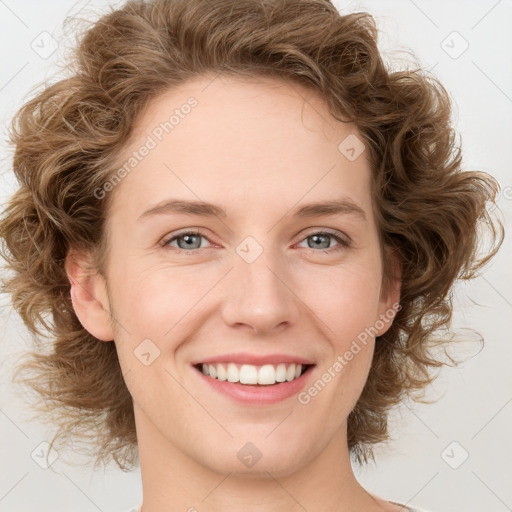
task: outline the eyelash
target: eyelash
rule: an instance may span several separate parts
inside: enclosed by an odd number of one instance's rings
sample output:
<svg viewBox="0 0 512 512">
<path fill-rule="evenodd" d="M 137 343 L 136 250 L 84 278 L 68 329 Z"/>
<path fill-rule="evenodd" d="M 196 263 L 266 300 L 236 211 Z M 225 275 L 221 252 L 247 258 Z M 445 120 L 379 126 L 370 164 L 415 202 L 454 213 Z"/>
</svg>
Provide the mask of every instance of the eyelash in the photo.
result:
<svg viewBox="0 0 512 512">
<path fill-rule="evenodd" d="M 329 236 L 333 238 L 338 242 L 339 246 L 333 247 L 326 249 L 316 250 L 313 248 L 307 248 L 315 252 L 334 252 L 349 248 L 351 245 L 350 241 L 343 238 L 335 232 L 325 230 L 313 232 L 305 236 L 301 241 L 301 242 L 312 236 L 317 235 Z M 177 239 L 187 235 L 198 235 L 211 242 L 206 235 L 199 231 L 187 230 L 170 237 L 166 237 L 160 244 L 163 248 L 170 247 L 169 244 Z M 175 252 L 195 254 L 199 249 L 186 250 L 177 248 L 173 248 Z"/>
</svg>

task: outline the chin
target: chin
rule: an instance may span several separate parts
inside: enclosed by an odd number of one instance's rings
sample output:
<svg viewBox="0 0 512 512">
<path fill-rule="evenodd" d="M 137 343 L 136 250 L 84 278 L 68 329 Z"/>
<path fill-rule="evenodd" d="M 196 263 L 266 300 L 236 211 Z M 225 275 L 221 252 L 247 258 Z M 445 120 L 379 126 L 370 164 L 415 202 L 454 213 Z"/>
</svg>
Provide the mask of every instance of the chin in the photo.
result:
<svg viewBox="0 0 512 512">
<path fill-rule="evenodd" d="M 220 474 L 230 474 L 234 476 L 252 479 L 269 478 L 269 473 L 275 477 L 285 477 L 294 473 L 306 463 L 304 451 L 299 451 L 296 446 L 290 444 L 277 447 L 267 441 L 256 442 L 246 441 L 231 447 L 224 446 L 225 451 L 213 454 L 208 460 L 203 459 L 201 464 Z M 304 444 L 298 443 L 303 450 Z"/>
</svg>

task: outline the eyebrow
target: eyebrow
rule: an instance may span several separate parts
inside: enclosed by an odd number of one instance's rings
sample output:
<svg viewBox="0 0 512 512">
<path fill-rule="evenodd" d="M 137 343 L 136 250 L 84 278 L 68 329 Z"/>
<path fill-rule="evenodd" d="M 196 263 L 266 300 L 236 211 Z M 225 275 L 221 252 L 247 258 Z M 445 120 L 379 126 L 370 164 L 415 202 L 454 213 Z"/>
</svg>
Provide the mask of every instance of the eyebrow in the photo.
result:
<svg viewBox="0 0 512 512">
<path fill-rule="evenodd" d="M 173 199 L 167 199 L 153 206 L 141 214 L 137 220 L 138 221 L 158 215 L 181 214 L 208 217 L 216 216 L 222 218 L 226 218 L 228 213 L 221 207 L 211 203 L 200 201 L 189 201 Z M 338 200 L 329 200 L 307 204 L 299 207 L 292 211 L 291 215 L 297 218 L 301 218 L 321 216 L 338 215 L 342 214 L 355 216 L 366 222 L 367 219 L 364 210 L 355 203 L 350 198 L 343 198 Z"/>
</svg>

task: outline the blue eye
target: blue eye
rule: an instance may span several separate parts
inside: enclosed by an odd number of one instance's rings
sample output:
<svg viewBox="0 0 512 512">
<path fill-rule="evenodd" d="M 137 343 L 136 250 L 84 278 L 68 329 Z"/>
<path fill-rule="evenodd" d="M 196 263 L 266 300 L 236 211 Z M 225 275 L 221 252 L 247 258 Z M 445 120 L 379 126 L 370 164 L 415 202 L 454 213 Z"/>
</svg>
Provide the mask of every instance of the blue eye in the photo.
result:
<svg viewBox="0 0 512 512">
<path fill-rule="evenodd" d="M 314 248 L 331 251 L 341 250 L 341 249 L 350 247 L 350 242 L 347 240 L 332 232 L 324 231 L 319 231 L 306 236 L 305 240 L 311 239 L 314 240 L 311 245 L 308 242 L 308 248 L 314 249 Z M 338 244 L 338 246 L 333 248 L 328 240 L 327 243 L 327 247 L 325 247 L 325 242 L 321 240 L 325 240 L 334 239 Z"/>
<path fill-rule="evenodd" d="M 199 231 L 188 230 L 177 234 L 171 237 L 165 239 L 161 242 L 162 247 L 172 247 L 179 252 L 187 252 L 192 253 L 201 248 L 207 248 L 202 246 L 201 239 L 210 240 Z M 337 233 L 328 231 L 319 231 L 307 235 L 303 240 L 313 239 L 313 243 L 308 243 L 308 249 L 321 249 L 323 252 L 328 251 L 332 252 L 350 247 L 350 241 L 338 235 Z M 334 239 L 338 244 L 338 246 L 331 247 L 331 243 L 328 239 Z M 175 240 L 179 245 L 176 247 L 171 245 Z"/>
<path fill-rule="evenodd" d="M 180 251 L 191 252 L 187 249 L 196 250 L 201 248 L 201 238 L 207 239 L 202 233 L 195 231 L 185 231 L 163 241 L 162 246 L 170 246 L 170 242 L 178 241 L 178 245 L 177 249 Z M 185 241 L 182 243 L 179 242 L 182 238 Z"/>
</svg>

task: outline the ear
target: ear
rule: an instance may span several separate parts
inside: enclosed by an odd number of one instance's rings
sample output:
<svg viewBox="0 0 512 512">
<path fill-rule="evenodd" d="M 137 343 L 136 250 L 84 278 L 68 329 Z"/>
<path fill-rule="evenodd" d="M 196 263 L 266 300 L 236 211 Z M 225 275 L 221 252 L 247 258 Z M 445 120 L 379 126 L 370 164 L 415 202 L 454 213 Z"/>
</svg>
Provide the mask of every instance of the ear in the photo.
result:
<svg viewBox="0 0 512 512">
<path fill-rule="evenodd" d="M 384 268 L 383 272 L 387 272 L 383 277 L 381 289 L 381 294 L 379 302 L 379 318 L 374 325 L 378 328 L 377 336 L 381 336 L 390 328 L 396 315 L 401 308 L 400 303 L 401 280 L 402 274 L 402 263 L 397 251 L 390 247 L 384 247 L 384 260 L 387 264 Z"/>
<path fill-rule="evenodd" d="M 81 324 L 87 331 L 98 339 L 104 341 L 113 341 L 114 335 L 110 320 L 110 306 L 108 298 L 105 280 L 98 272 L 91 270 L 88 265 L 90 258 L 82 251 L 70 250 L 66 256 L 65 265 L 65 270 L 71 285 L 70 293 L 74 310 Z"/>
</svg>

